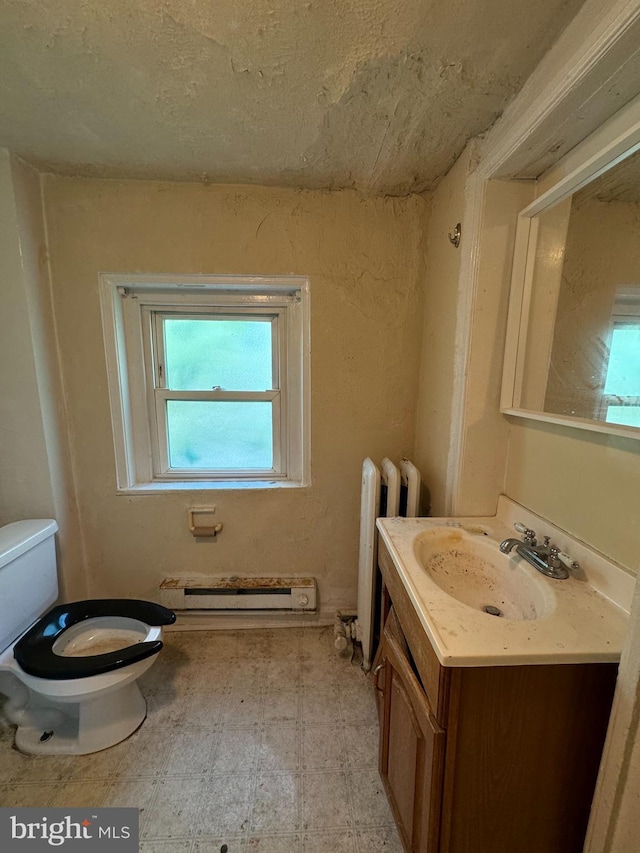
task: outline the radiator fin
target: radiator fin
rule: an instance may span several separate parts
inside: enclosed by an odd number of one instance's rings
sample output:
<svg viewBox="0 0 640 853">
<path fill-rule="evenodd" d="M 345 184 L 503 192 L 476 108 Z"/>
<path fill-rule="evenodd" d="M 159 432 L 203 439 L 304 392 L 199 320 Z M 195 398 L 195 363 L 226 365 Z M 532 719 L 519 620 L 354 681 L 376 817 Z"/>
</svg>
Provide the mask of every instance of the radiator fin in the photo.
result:
<svg viewBox="0 0 640 853">
<path fill-rule="evenodd" d="M 360 544 L 358 574 L 358 600 L 356 626 L 356 636 L 362 646 L 363 658 L 363 668 L 368 671 L 371 665 L 379 597 L 379 582 L 377 564 L 377 541 L 376 518 L 396 516 L 416 517 L 419 513 L 420 485 L 420 471 L 407 458 L 401 461 L 399 468 L 388 458 L 383 459 L 380 470 L 368 457 L 363 463 L 361 489 Z"/>
</svg>

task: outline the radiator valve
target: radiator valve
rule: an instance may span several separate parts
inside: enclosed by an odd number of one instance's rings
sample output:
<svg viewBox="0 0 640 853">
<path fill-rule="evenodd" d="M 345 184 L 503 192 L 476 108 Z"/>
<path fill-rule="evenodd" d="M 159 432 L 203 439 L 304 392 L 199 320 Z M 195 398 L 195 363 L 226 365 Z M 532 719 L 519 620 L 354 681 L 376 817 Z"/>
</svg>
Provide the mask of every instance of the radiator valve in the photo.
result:
<svg viewBox="0 0 640 853">
<path fill-rule="evenodd" d="M 346 616 L 337 611 L 334 623 L 334 646 L 341 656 L 345 657 L 349 657 L 353 654 L 352 632 L 352 628 L 355 616 Z"/>
</svg>

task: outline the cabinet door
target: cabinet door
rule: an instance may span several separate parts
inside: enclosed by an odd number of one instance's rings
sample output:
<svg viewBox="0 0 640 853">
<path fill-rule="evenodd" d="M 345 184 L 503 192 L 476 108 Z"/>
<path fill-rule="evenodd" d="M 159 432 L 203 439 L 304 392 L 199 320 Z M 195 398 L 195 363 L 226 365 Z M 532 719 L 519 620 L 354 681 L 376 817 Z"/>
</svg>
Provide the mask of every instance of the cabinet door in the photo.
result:
<svg viewBox="0 0 640 853">
<path fill-rule="evenodd" d="M 383 582 L 382 586 L 380 608 L 380 622 L 378 632 L 379 640 L 371 671 L 371 679 L 376 693 L 378 716 L 381 733 L 382 731 L 382 723 L 384 712 L 384 674 L 386 663 L 383 638 L 384 632 L 384 628 L 391 606 L 390 598 Z"/>
<path fill-rule="evenodd" d="M 405 849 L 414 853 L 435 853 L 438 849 L 444 750 L 444 731 L 438 726 L 421 686 L 412 670 L 395 615 L 391 610 L 384 633 L 385 695 L 381 745 L 380 770 Z"/>
</svg>

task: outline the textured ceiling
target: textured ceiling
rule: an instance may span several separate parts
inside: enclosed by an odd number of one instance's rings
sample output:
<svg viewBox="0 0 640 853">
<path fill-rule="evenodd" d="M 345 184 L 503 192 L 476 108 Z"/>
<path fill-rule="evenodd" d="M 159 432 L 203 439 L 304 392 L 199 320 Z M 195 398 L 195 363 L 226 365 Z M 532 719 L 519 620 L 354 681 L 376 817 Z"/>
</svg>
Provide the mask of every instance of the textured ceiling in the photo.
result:
<svg viewBox="0 0 640 853">
<path fill-rule="evenodd" d="M 579 205 L 593 198 L 607 202 L 615 201 L 627 203 L 640 203 L 640 150 L 628 157 L 587 185 L 575 195 L 574 202 Z"/>
<path fill-rule="evenodd" d="M 0 7 L 0 145 L 47 169 L 67 174 L 180 179 L 336 188 L 355 187 L 366 193 L 404 194 L 433 187 L 459 154 L 467 140 L 490 126 L 579 8 L 584 0 L 291 0 L 2 0 Z"/>
</svg>

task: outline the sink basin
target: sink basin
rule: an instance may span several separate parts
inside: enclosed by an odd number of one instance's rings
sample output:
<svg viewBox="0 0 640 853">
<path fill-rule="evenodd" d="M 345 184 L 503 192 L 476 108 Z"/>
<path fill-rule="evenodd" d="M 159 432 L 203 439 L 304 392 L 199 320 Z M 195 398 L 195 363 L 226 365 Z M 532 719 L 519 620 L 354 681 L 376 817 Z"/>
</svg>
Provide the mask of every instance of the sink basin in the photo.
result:
<svg viewBox="0 0 640 853">
<path fill-rule="evenodd" d="M 500 496 L 496 516 L 445 518 L 379 518 L 376 523 L 379 534 L 379 565 L 390 586 L 401 584 L 441 665 L 447 667 L 489 666 L 618 662 L 628 634 L 629 612 L 637 579 L 584 543 L 506 497 Z M 500 542 L 513 535 L 514 522 L 521 522 L 549 537 L 580 563 L 582 573 L 561 581 L 544 577 L 516 553 L 504 554 L 499 551 Z M 502 618 L 485 613 L 487 604 L 500 609 Z"/>
<path fill-rule="evenodd" d="M 461 528 L 437 527 L 419 534 L 414 541 L 414 553 L 420 565 L 438 587 L 458 601 L 493 618 L 500 617 L 510 620 L 534 620 L 549 616 L 555 610 L 555 597 L 542 576 L 538 579 L 523 567 L 521 558 L 508 556 L 500 552 L 495 542 L 482 536 L 482 532 L 470 533 Z"/>
</svg>

